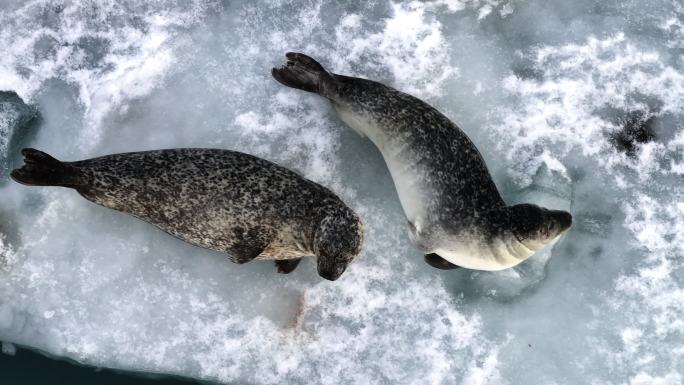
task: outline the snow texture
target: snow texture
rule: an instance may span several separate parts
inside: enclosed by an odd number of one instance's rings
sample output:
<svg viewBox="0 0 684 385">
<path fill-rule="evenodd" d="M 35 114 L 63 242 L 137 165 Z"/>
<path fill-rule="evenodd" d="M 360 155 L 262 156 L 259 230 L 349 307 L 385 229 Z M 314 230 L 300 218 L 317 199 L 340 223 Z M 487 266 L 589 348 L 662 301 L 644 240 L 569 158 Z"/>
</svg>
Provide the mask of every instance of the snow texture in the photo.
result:
<svg viewBox="0 0 684 385">
<path fill-rule="evenodd" d="M 252 2 L 46 1 L 0 2 L 0 90 L 15 91 L 23 101 L 40 109 L 41 127 L 21 143 L 9 140 L 8 110 L 0 110 L 0 162 L 17 157 L 20 144 L 28 144 L 68 161 L 110 153 L 176 147 L 212 147 L 240 150 L 275 161 L 335 190 L 366 222 L 366 245 L 359 260 L 336 282 L 321 280 L 311 259 L 288 276 L 276 275 L 271 262 L 232 265 L 224 255 L 189 246 L 131 217 L 90 204 L 73 191 L 57 188 L 30 188 L 0 180 L 0 340 L 9 355 L 17 344 L 96 366 L 188 376 L 225 383 L 258 384 L 681 384 L 684 376 L 684 9 L 679 0 L 542 1 L 468 0 L 346 2 L 273 0 Z M 407 238 L 404 218 L 388 171 L 375 147 L 345 126 L 321 97 L 282 87 L 270 77 L 270 68 L 282 62 L 285 51 L 307 52 L 335 72 L 376 79 L 427 100 L 457 122 L 478 145 L 507 203 L 532 202 L 574 213 L 574 227 L 565 237 L 516 268 L 501 272 L 439 271 L 427 266 Z"/>
</svg>

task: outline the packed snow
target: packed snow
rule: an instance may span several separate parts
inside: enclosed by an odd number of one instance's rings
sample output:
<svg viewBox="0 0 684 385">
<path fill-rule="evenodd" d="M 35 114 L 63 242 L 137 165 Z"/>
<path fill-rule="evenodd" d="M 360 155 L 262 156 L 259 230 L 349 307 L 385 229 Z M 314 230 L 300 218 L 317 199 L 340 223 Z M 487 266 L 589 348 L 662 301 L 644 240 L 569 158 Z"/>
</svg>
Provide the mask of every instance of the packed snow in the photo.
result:
<svg viewBox="0 0 684 385">
<path fill-rule="evenodd" d="M 684 7 L 679 0 L 578 1 L 546 0 L 468 0 L 341 2 L 324 0 L 235 2 L 205 1 L 0 1 L 0 91 L 17 92 L 12 102 L 0 99 L 0 332 L 4 353 L 14 352 L 13 343 L 95 366 L 180 375 L 223 383 L 286 384 L 678 384 L 684 382 Z M 119 152 L 178 147 L 210 147 L 240 150 L 280 163 L 336 191 L 366 223 L 366 244 L 359 260 L 335 283 L 318 278 L 313 260 L 306 260 L 291 275 L 277 275 L 271 262 L 232 265 L 225 255 L 193 247 L 129 216 L 91 204 L 70 189 L 29 188 L 7 180 L 7 169 L 18 163 L 21 146 L 36 147 L 66 161 Z M 573 213 L 572 231 L 518 267 L 501 272 L 441 271 L 424 264 L 421 253 L 408 242 L 406 223 L 390 176 L 379 152 L 340 121 L 323 98 L 281 86 L 271 78 L 270 68 L 281 64 L 287 50 L 308 53 L 334 72 L 378 80 L 428 101 L 458 123 L 478 147 L 507 203 L 531 202 Z"/>
</svg>

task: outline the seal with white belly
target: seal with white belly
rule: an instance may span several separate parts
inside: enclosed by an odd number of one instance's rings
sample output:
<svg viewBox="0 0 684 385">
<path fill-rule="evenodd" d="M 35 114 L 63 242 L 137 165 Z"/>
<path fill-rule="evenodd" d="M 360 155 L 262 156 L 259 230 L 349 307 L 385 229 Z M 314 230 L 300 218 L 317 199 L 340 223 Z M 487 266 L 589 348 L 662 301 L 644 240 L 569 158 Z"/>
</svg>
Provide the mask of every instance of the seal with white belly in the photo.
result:
<svg viewBox="0 0 684 385">
<path fill-rule="evenodd" d="M 13 179 L 21 184 L 43 186 L 60 186 L 72 188 L 90 201 L 109 208 L 127 213 L 155 225 L 171 235 L 198 246 L 228 253 L 234 263 L 244 263 L 256 259 L 274 259 L 279 273 L 288 273 L 294 270 L 302 257 L 316 255 L 319 276 L 336 281 L 360 252 L 363 234 L 363 226 L 358 216 L 328 189 L 271 162 L 240 152 L 212 149 L 174 149 L 116 154 L 74 162 L 61 162 L 45 153 L 34 149 L 23 149 L 25 165 L 10 174 Z"/>
<path fill-rule="evenodd" d="M 271 71 L 275 79 L 287 86 L 315 93 L 329 99 L 340 118 L 362 136 L 370 139 L 381 152 L 392 176 L 402 206 L 408 221 L 409 235 L 414 244 L 425 252 L 425 261 L 436 268 L 449 269 L 461 267 L 480 270 L 501 270 L 517 265 L 570 228 L 573 217 L 567 212 L 542 208 L 532 204 L 506 205 L 499 193 L 478 150 L 462 130 L 436 109 L 419 99 L 374 81 L 329 73 L 315 60 L 301 53 L 286 53 L 287 64 Z"/>
</svg>

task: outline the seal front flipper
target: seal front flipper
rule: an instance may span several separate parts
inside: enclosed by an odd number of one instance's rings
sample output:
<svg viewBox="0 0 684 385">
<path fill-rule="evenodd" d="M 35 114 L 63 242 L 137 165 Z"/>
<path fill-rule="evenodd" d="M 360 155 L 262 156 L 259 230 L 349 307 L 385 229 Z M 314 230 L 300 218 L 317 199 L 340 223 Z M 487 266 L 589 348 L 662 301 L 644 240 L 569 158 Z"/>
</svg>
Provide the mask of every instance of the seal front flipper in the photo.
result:
<svg viewBox="0 0 684 385">
<path fill-rule="evenodd" d="M 277 272 L 283 274 L 288 274 L 296 269 L 302 258 L 297 258 L 295 259 L 281 260 L 277 260 L 276 259 L 275 264 L 277 268 Z"/>
<path fill-rule="evenodd" d="M 264 227 L 255 227 L 246 231 L 241 228 L 234 231 L 234 242 L 228 251 L 231 256 L 231 261 L 238 264 L 246 263 L 254 259 L 264 251 L 275 238 L 275 233 Z"/>
<path fill-rule="evenodd" d="M 424 258 L 425 262 L 431 266 L 438 269 L 445 270 L 459 269 L 461 267 L 450 262 L 446 260 L 438 255 L 434 253 L 426 254 L 425 253 Z"/>
</svg>

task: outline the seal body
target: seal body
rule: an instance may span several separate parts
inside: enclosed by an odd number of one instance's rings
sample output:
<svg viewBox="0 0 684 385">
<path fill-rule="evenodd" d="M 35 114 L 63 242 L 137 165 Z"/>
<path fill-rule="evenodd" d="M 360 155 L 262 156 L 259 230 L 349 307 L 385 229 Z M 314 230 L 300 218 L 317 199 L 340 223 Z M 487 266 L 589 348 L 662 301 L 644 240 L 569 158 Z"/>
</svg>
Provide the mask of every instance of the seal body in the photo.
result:
<svg viewBox="0 0 684 385">
<path fill-rule="evenodd" d="M 371 140 L 381 152 L 391 174 L 403 209 L 408 221 L 409 235 L 414 244 L 430 256 L 426 261 L 436 267 L 458 266 L 481 270 L 500 270 L 516 265 L 569 228 L 571 221 L 570 213 L 523 205 L 514 211 L 502 199 L 478 150 L 464 132 L 444 115 L 420 99 L 374 81 L 329 73 L 317 62 L 304 54 L 288 53 L 286 66 L 273 70 L 273 76 L 285 85 L 317 93 L 329 99 L 338 116 L 359 134 Z M 523 223 L 531 224 L 528 216 L 539 220 L 537 229 L 524 228 Z M 449 264 L 435 262 L 437 256 L 445 259 Z M 542 227 L 548 231 L 542 235 Z"/>
<path fill-rule="evenodd" d="M 234 262 L 243 263 L 253 259 L 292 260 L 278 264 L 279 271 L 286 272 L 304 256 L 319 255 L 319 273 L 327 279 L 336 279 L 359 253 L 362 235 L 362 226 L 358 216 L 328 189 L 271 162 L 239 152 L 211 149 L 175 149 L 117 154 L 73 162 L 61 162 L 38 150 L 24 149 L 26 166 L 12 172 L 12 177 L 21 183 L 33 185 L 57 185 L 74 188 L 85 198 L 100 205 L 129 214 L 155 225 L 169 234 L 198 246 L 228 253 Z"/>
</svg>

